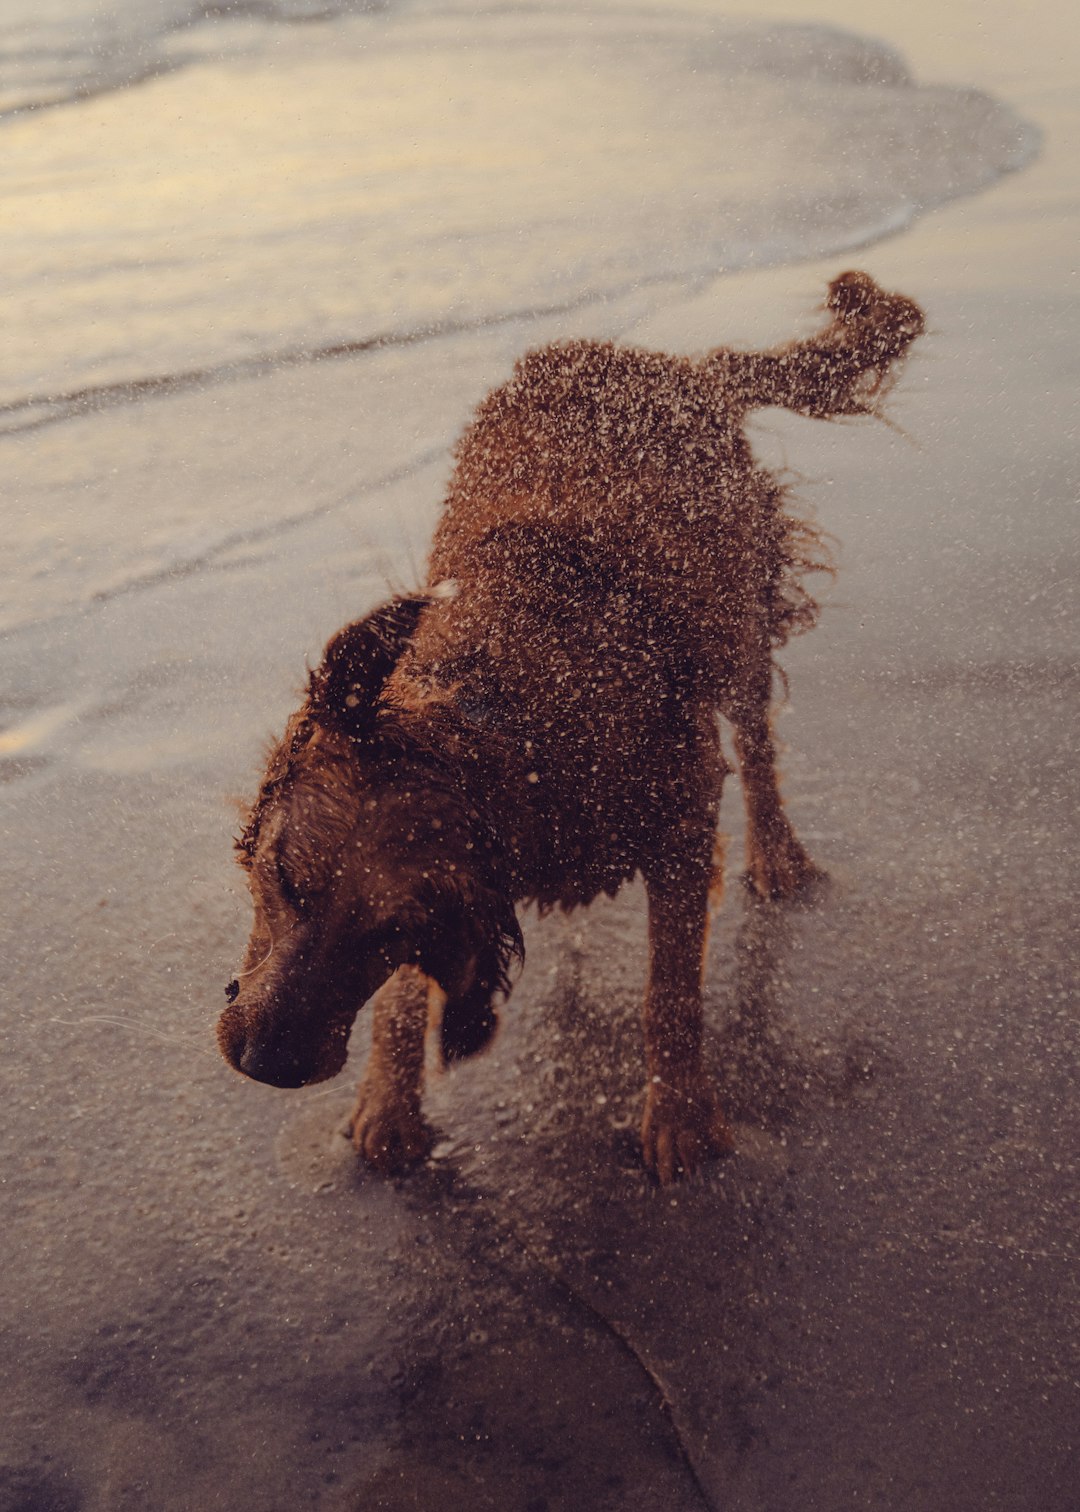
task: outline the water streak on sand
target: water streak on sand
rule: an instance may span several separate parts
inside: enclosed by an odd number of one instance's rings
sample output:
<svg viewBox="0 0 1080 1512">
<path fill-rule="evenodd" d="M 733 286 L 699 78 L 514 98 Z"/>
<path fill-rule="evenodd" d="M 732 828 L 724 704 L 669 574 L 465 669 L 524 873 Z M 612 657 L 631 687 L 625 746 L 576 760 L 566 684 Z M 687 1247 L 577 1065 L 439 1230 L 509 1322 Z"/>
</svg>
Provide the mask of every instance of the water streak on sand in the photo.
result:
<svg viewBox="0 0 1080 1512">
<path fill-rule="evenodd" d="M 20 757 L 47 741 L 53 734 L 78 715 L 82 705 L 67 704 L 37 712 L 19 724 L 4 730 L 0 731 L 0 761 L 14 757 Z"/>
<path fill-rule="evenodd" d="M 338 341 L 314 348 L 286 348 L 205 368 L 99 385 L 44 397 L 26 396 L 0 405 L 0 438 L 121 406 L 171 396 L 217 384 L 258 377 L 272 371 L 362 355 L 394 347 L 409 347 L 458 335 L 582 309 L 602 298 L 615 297 L 620 291 L 610 291 L 605 296 L 586 296 L 572 303 L 528 308 L 470 320 L 436 322 L 419 329 L 385 332 L 368 337 Z M 671 282 L 660 276 L 651 283 L 664 284 Z"/>
<path fill-rule="evenodd" d="M 427 450 L 410 459 L 407 463 L 369 482 L 352 486 L 344 493 L 287 514 L 277 514 L 264 524 L 221 534 L 205 549 L 187 556 L 171 556 L 149 571 L 126 575 L 110 586 L 92 590 L 80 605 L 70 604 L 8 628 L 7 634 L 30 630 L 113 603 L 117 599 L 215 569 L 223 559 L 242 547 L 258 545 L 278 538 L 354 504 L 363 496 L 374 495 L 422 471 L 442 455 L 442 447 Z M 9 753 L 4 744 L 5 739 L 22 739 L 20 732 L 12 732 L 6 737 L 0 734 L 0 758 Z M 26 729 L 36 734 L 39 722 L 32 720 Z M 51 722 L 46 733 L 50 733 L 55 726 Z"/>
</svg>

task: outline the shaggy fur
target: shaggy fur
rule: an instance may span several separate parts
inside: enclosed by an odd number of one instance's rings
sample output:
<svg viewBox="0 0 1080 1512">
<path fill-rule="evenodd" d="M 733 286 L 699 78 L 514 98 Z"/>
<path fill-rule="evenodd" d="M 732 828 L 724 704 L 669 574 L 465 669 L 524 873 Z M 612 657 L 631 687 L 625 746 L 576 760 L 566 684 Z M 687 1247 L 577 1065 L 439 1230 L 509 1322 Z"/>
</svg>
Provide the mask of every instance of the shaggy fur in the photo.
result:
<svg viewBox="0 0 1080 1512">
<path fill-rule="evenodd" d="M 730 1145 L 728 1131 L 701 1069 L 701 978 L 718 804 L 726 767 L 717 732 L 717 711 L 730 721 L 747 804 L 749 882 L 763 897 L 787 898 L 816 873 L 780 805 L 769 719 L 774 650 L 816 617 L 803 575 L 828 564 L 815 528 L 789 513 L 780 483 L 755 463 L 742 426 L 749 409 L 778 404 L 814 417 L 878 414 L 897 362 L 924 327 L 919 307 L 850 272 L 829 286 L 829 322 L 816 337 L 764 353 L 717 350 L 697 360 L 577 340 L 532 351 L 483 403 L 461 440 L 422 595 L 396 600 L 336 635 L 277 748 L 238 845 L 255 900 L 255 931 L 218 1031 L 223 1054 L 243 1073 L 279 1085 L 302 1085 L 337 1073 L 357 1008 L 375 993 L 374 1045 L 352 1126 L 357 1151 L 374 1166 L 394 1171 L 423 1155 L 431 1139 L 420 1113 L 424 1037 L 431 1007 L 442 999 L 441 1044 L 449 1060 L 480 1050 L 496 1027 L 495 999 L 509 992 L 508 966 L 523 951 L 514 905 L 573 908 L 641 873 L 648 893 L 650 961 L 644 1015 L 646 1090 L 642 1137 L 645 1162 L 665 1183 Z"/>
</svg>

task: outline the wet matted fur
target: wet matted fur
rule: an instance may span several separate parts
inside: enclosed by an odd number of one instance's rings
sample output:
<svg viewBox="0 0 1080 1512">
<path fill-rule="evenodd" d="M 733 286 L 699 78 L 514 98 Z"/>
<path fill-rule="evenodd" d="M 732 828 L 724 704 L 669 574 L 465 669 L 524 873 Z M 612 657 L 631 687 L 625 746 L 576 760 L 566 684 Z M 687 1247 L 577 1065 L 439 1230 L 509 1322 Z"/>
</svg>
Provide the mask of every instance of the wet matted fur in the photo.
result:
<svg viewBox="0 0 1080 1512">
<path fill-rule="evenodd" d="M 356 1150 L 375 1167 L 396 1170 L 425 1154 L 431 1139 L 420 1110 L 425 1030 L 439 1006 L 443 1056 L 458 1059 L 486 1045 L 522 943 L 514 908 L 523 901 L 571 909 L 641 873 L 648 895 L 650 960 L 644 1010 L 646 1093 L 641 1137 L 645 1161 L 665 1183 L 729 1144 L 728 1130 L 700 1064 L 702 967 L 718 805 L 725 772 L 716 714 L 730 721 L 747 806 L 749 883 L 764 897 L 787 898 L 816 873 L 780 805 L 769 716 L 774 650 L 816 618 L 804 575 L 828 564 L 817 530 L 791 512 L 781 483 L 754 461 L 742 425 L 751 408 L 779 404 L 813 417 L 878 414 L 897 364 L 924 326 L 919 306 L 852 271 L 829 285 L 827 326 L 813 338 L 761 353 L 718 349 L 697 360 L 588 341 L 559 342 L 524 355 L 509 381 L 486 397 L 456 448 L 456 464 L 420 594 L 396 599 L 335 635 L 276 749 L 238 844 L 255 903 L 255 929 L 218 1030 L 224 1056 L 247 1076 L 290 1087 L 331 1077 L 345 1064 L 347 1036 L 359 1006 L 375 994 L 373 1047 L 352 1125 Z"/>
</svg>

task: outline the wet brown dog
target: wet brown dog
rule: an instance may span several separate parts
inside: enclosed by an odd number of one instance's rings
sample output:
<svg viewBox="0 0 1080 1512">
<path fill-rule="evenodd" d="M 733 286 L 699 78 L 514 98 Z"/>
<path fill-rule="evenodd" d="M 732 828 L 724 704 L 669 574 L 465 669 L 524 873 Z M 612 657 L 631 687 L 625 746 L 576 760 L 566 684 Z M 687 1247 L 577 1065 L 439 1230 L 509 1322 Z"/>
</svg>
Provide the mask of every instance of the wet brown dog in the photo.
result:
<svg viewBox="0 0 1080 1512">
<path fill-rule="evenodd" d="M 277 748 L 238 844 L 255 902 L 255 930 L 218 1030 L 223 1055 L 244 1074 L 279 1086 L 300 1086 L 338 1073 L 357 1009 L 375 993 L 373 1047 L 352 1125 L 355 1148 L 372 1166 L 395 1171 L 425 1154 L 430 1136 L 419 1109 L 429 1004 L 442 1000 L 441 1047 L 448 1060 L 475 1052 L 491 1038 L 511 959 L 523 953 L 515 904 L 575 907 L 641 873 L 647 886 L 650 960 L 644 1015 L 646 1086 L 642 1139 L 645 1162 L 665 1183 L 731 1141 L 700 1064 L 702 967 L 719 795 L 726 768 L 717 731 L 717 710 L 730 721 L 747 804 L 749 881 L 765 897 L 789 897 L 815 872 L 780 805 L 769 716 L 774 649 L 816 617 L 801 577 L 825 562 L 815 530 L 785 511 L 782 486 L 754 462 L 741 426 L 749 409 L 776 404 L 819 418 L 878 413 L 894 366 L 924 327 L 918 306 L 858 273 L 844 273 L 828 289 L 829 324 L 814 338 L 761 354 L 719 350 L 695 360 L 583 341 L 559 343 L 525 355 L 508 383 L 488 396 L 456 449 L 457 464 L 430 557 L 427 592 L 392 602 L 336 635 Z"/>
</svg>

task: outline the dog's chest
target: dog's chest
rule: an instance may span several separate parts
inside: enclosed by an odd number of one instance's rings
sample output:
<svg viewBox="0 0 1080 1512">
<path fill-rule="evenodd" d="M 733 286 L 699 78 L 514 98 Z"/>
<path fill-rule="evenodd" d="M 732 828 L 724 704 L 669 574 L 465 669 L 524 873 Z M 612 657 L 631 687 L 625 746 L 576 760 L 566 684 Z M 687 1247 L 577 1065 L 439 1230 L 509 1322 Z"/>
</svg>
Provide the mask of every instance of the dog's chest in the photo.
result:
<svg viewBox="0 0 1080 1512">
<path fill-rule="evenodd" d="M 652 728 L 647 720 L 598 716 L 594 708 L 593 719 L 550 716 L 548 729 L 519 741 L 520 762 L 508 777 L 505 808 L 514 837 L 515 859 L 521 893 L 548 905 L 574 906 L 587 903 L 602 892 L 613 894 L 663 845 L 672 817 L 682 803 L 680 760 L 694 762 L 704 775 L 684 720 L 674 711 Z"/>
</svg>

